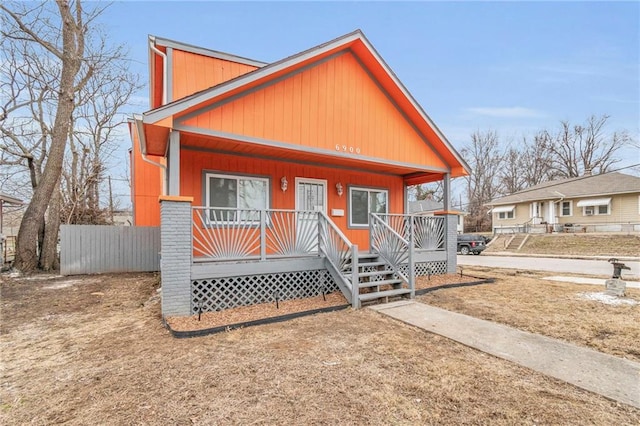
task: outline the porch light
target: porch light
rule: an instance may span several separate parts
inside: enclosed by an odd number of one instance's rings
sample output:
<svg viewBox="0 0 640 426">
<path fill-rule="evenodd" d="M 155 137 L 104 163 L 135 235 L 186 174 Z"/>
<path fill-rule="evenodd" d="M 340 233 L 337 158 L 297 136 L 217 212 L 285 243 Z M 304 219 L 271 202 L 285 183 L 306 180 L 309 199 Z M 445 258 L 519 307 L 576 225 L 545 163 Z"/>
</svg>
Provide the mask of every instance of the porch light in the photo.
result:
<svg viewBox="0 0 640 426">
<path fill-rule="evenodd" d="M 344 195 L 343 194 L 343 186 L 339 181 L 336 185 L 337 194 L 340 196 Z"/>
<path fill-rule="evenodd" d="M 285 193 L 288 187 L 288 182 L 286 176 L 283 176 L 281 179 L 281 190 Z"/>
</svg>

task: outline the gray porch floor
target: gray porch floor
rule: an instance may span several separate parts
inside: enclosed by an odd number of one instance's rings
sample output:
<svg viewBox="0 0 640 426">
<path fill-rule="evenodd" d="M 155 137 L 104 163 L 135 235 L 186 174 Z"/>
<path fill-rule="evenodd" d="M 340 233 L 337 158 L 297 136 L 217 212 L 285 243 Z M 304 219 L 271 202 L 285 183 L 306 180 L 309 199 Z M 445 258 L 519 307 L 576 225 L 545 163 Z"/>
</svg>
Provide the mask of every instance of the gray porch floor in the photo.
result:
<svg viewBox="0 0 640 426">
<path fill-rule="evenodd" d="M 640 408 L 640 363 L 634 362 L 543 336 L 522 331 L 503 325 L 438 308 L 414 301 L 400 301 L 371 307 L 375 311 L 406 323 L 443 336 L 468 346 L 537 371 L 614 400 Z"/>
</svg>

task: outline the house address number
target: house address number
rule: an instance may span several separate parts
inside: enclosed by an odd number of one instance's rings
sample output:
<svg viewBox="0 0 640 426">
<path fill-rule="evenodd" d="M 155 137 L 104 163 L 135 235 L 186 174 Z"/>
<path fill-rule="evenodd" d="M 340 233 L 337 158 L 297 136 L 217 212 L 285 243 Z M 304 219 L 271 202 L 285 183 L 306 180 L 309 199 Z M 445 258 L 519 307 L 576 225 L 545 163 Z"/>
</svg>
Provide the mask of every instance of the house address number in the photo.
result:
<svg viewBox="0 0 640 426">
<path fill-rule="evenodd" d="M 361 151 L 359 147 L 355 147 L 351 146 L 336 144 L 335 147 L 336 151 L 346 152 L 360 154 Z"/>
</svg>

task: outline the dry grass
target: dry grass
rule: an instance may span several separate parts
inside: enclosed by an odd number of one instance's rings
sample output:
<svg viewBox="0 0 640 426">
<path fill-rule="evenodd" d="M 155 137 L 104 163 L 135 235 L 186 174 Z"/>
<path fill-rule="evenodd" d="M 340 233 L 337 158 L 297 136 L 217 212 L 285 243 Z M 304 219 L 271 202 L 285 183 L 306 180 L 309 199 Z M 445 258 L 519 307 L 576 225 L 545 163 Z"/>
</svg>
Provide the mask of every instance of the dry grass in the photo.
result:
<svg viewBox="0 0 640 426">
<path fill-rule="evenodd" d="M 597 301 L 586 300 L 579 296 L 584 293 L 602 292 L 605 288 L 591 285 L 582 285 L 542 280 L 544 273 L 517 273 L 512 271 L 467 267 L 464 272 L 480 276 L 496 277 L 496 283 L 471 287 L 436 291 L 419 297 L 418 300 L 435 306 L 480 318 L 505 324 L 520 329 L 556 338 L 636 361 L 640 360 L 640 305 L 607 305 Z M 640 302 L 640 290 L 627 287 L 627 298 Z"/>
<path fill-rule="evenodd" d="M 569 233 L 567 234 L 544 234 L 540 235 L 532 234 L 519 252 L 517 253 L 551 255 L 609 256 L 613 257 L 620 256 L 632 256 L 639 257 L 640 235 L 636 234 L 612 234 Z M 499 239 L 494 242 L 487 248 L 487 252 L 497 252 L 504 251 L 510 236 L 499 236 Z"/>
<path fill-rule="evenodd" d="M 20 424 L 306 424 L 639 424 L 640 410 L 614 402 L 442 338 L 399 323 L 368 310 L 350 310 L 296 319 L 290 322 L 247 328 L 195 339 L 177 340 L 161 326 L 156 291 L 157 279 L 149 274 L 78 277 L 71 286 L 64 280 L 6 280 L 1 283 L 3 316 L 0 340 L 2 355 L 0 422 L 7 425 Z"/>
</svg>

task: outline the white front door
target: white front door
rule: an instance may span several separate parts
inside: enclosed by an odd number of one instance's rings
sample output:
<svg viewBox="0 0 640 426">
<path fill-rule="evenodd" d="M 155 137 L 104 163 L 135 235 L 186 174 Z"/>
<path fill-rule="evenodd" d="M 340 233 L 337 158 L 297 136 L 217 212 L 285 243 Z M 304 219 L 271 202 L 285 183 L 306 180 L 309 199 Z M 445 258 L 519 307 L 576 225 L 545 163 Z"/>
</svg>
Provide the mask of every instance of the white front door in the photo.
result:
<svg viewBox="0 0 640 426">
<path fill-rule="evenodd" d="M 327 212 L 327 184 L 326 180 L 302 178 L 295 178 L 296 192 L 296 210 L 298 215 L 296 235 L 299 248 L 306 252 L 317 252 L 318 248 L 318 223 L 317 216 L 306 212 Z"/>
</svg>

